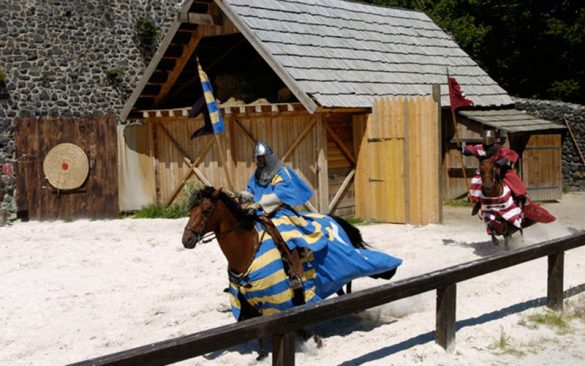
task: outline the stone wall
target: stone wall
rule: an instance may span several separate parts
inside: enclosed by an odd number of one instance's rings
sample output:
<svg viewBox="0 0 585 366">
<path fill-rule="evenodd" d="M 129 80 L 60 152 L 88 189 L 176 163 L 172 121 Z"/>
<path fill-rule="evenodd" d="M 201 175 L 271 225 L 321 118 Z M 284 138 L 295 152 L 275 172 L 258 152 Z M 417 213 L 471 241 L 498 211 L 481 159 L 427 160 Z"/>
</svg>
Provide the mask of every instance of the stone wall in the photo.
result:
<svg viewBox="0 0 585 366">
<path fill-rule="evenodd" d="M 15 162 L 14 135 L 14 119 L 18 117 L 38 117 L 87 116 L 96 113 L 110 113 L 119 114 L 126 100 L 139 80 L 148 62 L 149 52 L 138 48 L 134 40 L 134 30 L 137 20 L 144 18 L 152 20 L 159 28 L 159 42 L 181 5 L 181 0 L 23 0 L 19 1 L 0 1 L 0 75 L 4 73 L 4 85 L 0 85 L 0 139 L 0 226 L 5 221 L 6 213 L 15 214 L 14 190 L 15 179 L 12 173 Z M 156 49 L 156 42 L 152 46 Z"/>
<path fill-rule="evenodd" d="M 565 126 L 565 119 L 570 126 L 577 143 L 582 153 L 585 154 L 585 106 L 559 102 L 524 99 L 515 99 L 516 109 L 525 110 L 530 114 L 559 124 Z M 585 162 L 582 161 L 581 157 L 569 132 L 567 131 L 563 144 L 563 185 L 566 190 L 577 191 L 585 191 Z"/>
</svg>

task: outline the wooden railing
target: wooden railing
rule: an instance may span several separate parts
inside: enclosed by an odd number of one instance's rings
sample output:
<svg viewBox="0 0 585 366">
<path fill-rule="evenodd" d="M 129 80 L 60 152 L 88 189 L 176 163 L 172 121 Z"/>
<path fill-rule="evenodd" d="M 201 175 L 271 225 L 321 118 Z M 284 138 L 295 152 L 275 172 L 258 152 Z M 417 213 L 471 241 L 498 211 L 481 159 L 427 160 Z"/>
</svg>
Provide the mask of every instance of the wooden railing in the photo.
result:
<svg viewBox="0 0 585 366">
<path fill-rule="evenodd" d="M 510 251 L 376 287 L 371 288 L 347 295 L 297 307 L 277 314 L 253 319 L 139 347 L 124 351 L 80 362 L 73 365 L 166 365 L 230 347 L 256 339 L 272 337 L 273 365 L 294 365 L 294 331 L 303 327 L 419 294 L 432 290 L 437 290 L 436 322 L 436 342 L 447 350 L 452 350 L 455 344 L 456 283 L 543 257 L 548 256 L 548 277 L 547 306 L 556 310 L 563 310 L 563 278 L 564 252 L 585 245 L 585 231 L 573 235 Z"/>
</svg>

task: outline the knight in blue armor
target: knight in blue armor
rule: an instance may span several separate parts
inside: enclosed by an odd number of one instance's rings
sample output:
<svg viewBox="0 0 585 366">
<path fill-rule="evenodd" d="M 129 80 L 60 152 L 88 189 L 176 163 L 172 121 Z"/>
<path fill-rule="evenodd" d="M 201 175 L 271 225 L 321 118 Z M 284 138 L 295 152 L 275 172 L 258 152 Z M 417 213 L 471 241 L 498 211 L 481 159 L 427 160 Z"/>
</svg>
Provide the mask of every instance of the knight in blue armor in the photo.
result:
<svg viewBox="0 0 585 366">
<path fill-rule="evenodd" d="M 303 205 L 311 199 L 313 192 L 309 185 L 300 178 L 294 170 L 284 164 L 274 153 L 269 145 L 263 142 L 258 142 L 254 150 L 254 158 L 256 162 L 257 168 L 255 172 L 251 177 L 247 186 L 247 191 L 253 195 L 253 201 L 258 203 L 264 212 L 269 215 L 275 214 L 275 217 L 281 217 L 287 210 L 284 206 L 294 207 Z"/>
<path fill-rule="evenodd" d="M 258 141 L 254 151 L 257 168 L 250 178 L 247 187 L 247 193 L 242 192 L 242 198 L 252 200 L 251 208 L 256 210 L 258 215 L 268 215 L 290 249 L 309 249 L 302 263 L 306 277 L 304 283 L 306 303 L 325 298 L 336 292 L 346 283 L 358 277 L 375 275 L 393 270 L 401 264 L 402 260 L 379 251 L 362 248 L 354 248 L 348 235 L 333 217 L 311 212 L 297 212 L 294 207 L 302 206 L 310 200 L 313 194 L 311 187 L 291 168 L 281 162 L 267 143 Z M 263 234 L 263 229 L 258 223 L 257 228 L 262 242 L 273 240 Z M 260 278 L 265 276 L 257 271 Z"/>
</svg>

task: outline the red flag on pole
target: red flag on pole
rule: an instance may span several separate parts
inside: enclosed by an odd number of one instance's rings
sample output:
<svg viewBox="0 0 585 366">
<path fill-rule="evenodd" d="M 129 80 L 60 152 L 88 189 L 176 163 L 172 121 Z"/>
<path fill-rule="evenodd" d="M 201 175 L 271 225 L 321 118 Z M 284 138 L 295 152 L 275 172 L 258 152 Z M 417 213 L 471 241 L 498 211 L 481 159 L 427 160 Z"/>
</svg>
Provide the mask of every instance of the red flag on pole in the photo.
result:
<svg viewBox="0 0 585 366">
<path fill-rule="evenodd" d="M 456 109 L 468 106 L 473 106 L 474 102 L 466 98 L 464 94 L 462 93 L 461 88 L 458 82 L 452 77 L 448 76 L 448 82 L 450 101 L 451 109 L 454 113 Z"/>
</svg>

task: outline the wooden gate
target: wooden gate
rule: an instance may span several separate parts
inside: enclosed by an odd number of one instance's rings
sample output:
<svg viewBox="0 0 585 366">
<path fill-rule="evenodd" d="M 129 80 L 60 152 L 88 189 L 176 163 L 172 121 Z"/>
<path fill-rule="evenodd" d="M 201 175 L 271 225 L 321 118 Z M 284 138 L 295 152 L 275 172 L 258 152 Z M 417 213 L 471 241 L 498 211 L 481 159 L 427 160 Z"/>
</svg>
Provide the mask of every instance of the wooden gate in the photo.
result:
<svg viewBox="0 0 585 366">
<path fill-rule="evenodd" d="M 531 135 L 522 154 L 522 163 L 521 172 L 522 178 L 528 189 L 528 194 L 531 199 L 537 201 L 561 199 L 562 189 L 561 134 L 549 134 L 547 135 Z"/>
<path fill-rule="evenodd" d="M 116 216 L 119 212 L 117 170 L 117 145 L 116 128 L 117 120 L 114 115 L 73 118 L 33 118 L 15 119 L 15 144 L 17 157 L 16 188 L 17 215 L 23 219 L 44 220 L 84 218 L 102 218 Z M 43 163 L 48 152 L 55 146 L 62 143 L 71 143 L 80 147 L 89 159 L 89 176 L 80 188 L 66 191 L 60 191 L 51 186 L 44 176 Z"/>
<path fill-rule="evenodd" d="M 415 98 L 383 98 L 375 99 L 371 115 L 358 117 L 355 122 L 356 130 L 353 135 L 362 142 L 355 144 L 359 147 L 356 177 L 356 215 L 363 218 L 379 220 L 384 222 L 422 224 L 441 222 L 440 173 L 440 125 L 438 104 L 430 97 L 417 97 Z"/>
</svg>

